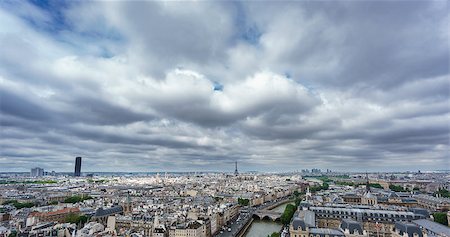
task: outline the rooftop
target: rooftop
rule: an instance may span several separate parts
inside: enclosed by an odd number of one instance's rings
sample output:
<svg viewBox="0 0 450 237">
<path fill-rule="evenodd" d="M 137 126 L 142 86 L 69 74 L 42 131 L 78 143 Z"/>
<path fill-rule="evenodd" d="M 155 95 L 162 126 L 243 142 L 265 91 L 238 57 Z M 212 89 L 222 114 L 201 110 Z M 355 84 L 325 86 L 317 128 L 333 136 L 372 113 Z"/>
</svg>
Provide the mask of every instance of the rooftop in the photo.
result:
<svg viewBox="0 0 450 237">
<path fill-rule="evenodd" d="M 107 216 L 114 214 L 123 212 L 123 210 L 122 206 L 116 206 L 106 209 L 101 208 L 97 209 L 94 216 L 96 217 Z"/>
<path fill-rule="evenodd" d="M 450 227 L 425 219 L 421 219 L 419 220 L 415 220 L 412 222 L 421 227 L 431 231 L 435 233 L 436 234 L 444 236 L 450 236 Z"/>
<path fill-rule="evenodd" d="M 321 234 L 326 235 L 341 236 L 345 236 L 343 232 L 339 230 L 335 229 L 325 228 L 311 228 L 310 230 L 310 234 Z"/>
<path fill-rule="evenodd" d="M 49 212 L 37 212 L 30 214 L 33 216 L 50 216 L 62 214 L 77 212 L 80 212 L 79 208 L 66 208 L 55 211 Z"/>
</svg>

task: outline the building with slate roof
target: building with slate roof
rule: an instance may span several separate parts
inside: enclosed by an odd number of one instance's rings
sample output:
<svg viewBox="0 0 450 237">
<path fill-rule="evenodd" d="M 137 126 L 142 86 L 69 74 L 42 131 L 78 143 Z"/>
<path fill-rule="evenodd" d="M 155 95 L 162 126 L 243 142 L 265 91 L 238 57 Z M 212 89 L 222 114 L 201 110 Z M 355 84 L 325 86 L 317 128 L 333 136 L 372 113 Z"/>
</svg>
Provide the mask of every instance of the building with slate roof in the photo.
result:
<svg viewBox="0 0 450 237">
<path fill-rule="evenodd" d="M 370 189 L 369 191 L 366 192 L 361 198 L 361 204 L 366 205 L 372 206 L 377 204 L 377 197 L 371 193 Z"/>
<path fill-rule="evenodd" d="M 113 206 L 115 207 L 107 208 L 108 209 L 98 208 L 96 211 L 94 215 L 91 219 L 92 221 L 96 221 L 103 224 L 104 225 L 106 225 L 108 217 L 111 216 L 113 216 L 117 214 L 123 214 L 123 207 L 121 206 Z"/>
<path fill-rule="evenodd" d="M 392 235 L 394 237 L 423 237 L 423 234 L 420 228 L 416 225 L 412 223 L 402 222 L 397 222 L 394 227 Z"/>
<path fill-rule="evenodd" d="M 433 211 L 442 211 L 450 209 L 450 198 L 447 198 L 435 197 L 424 194 L 418 194 L 420 195 L 415 195 L 414 197 L 417 201 L 419 206 Z"/>
<path fill-rule="evenodd" d="M 377 197 L 371 193 L 369 181 L 367 172 L 366 175 L 366 191 L 362 197 L 361 198 L 361 204 L 366 205 L 372 206 L 377 204 Z"/>
<path fill-rule="evenodd" d="M 199 236 L 206 236 L 206 226 L 203 224 L 197 221 L 189 221 L 191 222 L 179 223 L 174 223 L 170 226 L 169 231 L 169 237 L 179 237 L 190 236 L 194 237 Z"/>
<path fill-rule="evenodd" d="M 403 211 L 380 209 L 371 209 L 366 206 L 357 207 L 353 206 L 313 206 L 301 205 L 302 209 L 311 211 L 315 213 L 316 226 L 322 228 L 340 228 L 343 220 L 350 219 L 362 224 L 362 229 L 366 231 L 368 235 L 375 235 L 379 234 L 381 235 L 390 236 L 394 227 L 394 222 L 410 222 L 414 220 L 429 218 L 428 217 L 427 213 L 420 209 L 416 209 L 409 211 Z"/>
<path fill-rule="evenodd" d="M 419 220 L 415 220 L 411 222 L 413 223 L 419 227 L 428 237 L 433 236 L 431 237 L 438 236 L 450 237 L 450 227 L 440 224 L 426 219 L 423 219 Z"/>
<path fill-rule="evenodd" d="M 391 192 L 388 196 L 388 203 L 392 204 L 397 203 L 402 203 L 402 200 L 399 195 L 398 196 L 395 192 Z"/>
<path fill-rule="evenodd" d="M 423 216 L 424 220 L 425 219 L 430 217 L 430 214 L 428 210 L 423 208 L 410 208 L 409 210 L 413 212 L 414 214 Z"/>
<path fill-rule="evenodd" d="M 358 237 L 369 236 L 363 229 L 362 224 L 353 220 L 347 219 L 343 220 L 339 228 L 320 228 L 316 226 L 315 212 L 308 210 L 301 210 L 296 212 L 294 217 L 290 224 L 289 229 L 291 237 L 336 237 L 343 236 L 354 237 Z"/>
<path fill-rule="evenodd" d="M 308 226 L 307 226 L 305 222 L 300 218 L 295 216 L 290 224 L 291 229 L 292 227 L 291 233 L 295 231 L 300 231 L 298 230 L 305 231 L 310 227 Z"/>
<path fill-rule="evenodd" d="M 412 194 L 408 193 L 392 192 L 388 192 L 390 193 L 385 193 L 377 197 L 378 203 L 380 205 L 392 205 L 408 207 L 416 207 L 418 206 L 418 202 L 414 197 L 413 199 Z"/>
<path fill-rule="evenodd" d="M 422 214 L 415 213 L 410 211 L 399 211 L 379 209 L 368 209 L 353 207 L 346 207 L 324 206 L 312 206 L 307 209 L 316 213 L 316 218 L 321 219 L 339 219 L 339 220 L 348 218 L 356 220 L 360 222 L 387 222 L 404 221 L 408 221 L 425 218 Z"/>
<path fill-rule="evenodd" d="M 337 229 L 325 228 L 311 228 L 310 233 L 309 231 L 309 236 L 320 237 L 345 237 L 345 234 L 341 231 Z"/>
<path fill-rule="evenodd" d="M 291 236 L 299 235 L 298 236 L 308 235 L 309 231 L 310 228 L 314 228 L 315 226 L 315 216 L 314 212 L 310 211 L 299 211 L 297 212 L 296 212 L 292 221 L 290 225 L 290 230 Z"/>
<path fill-rule="evenodd" d="M 361 196 L 360 196 L 355 193 L 347 193 L 342 196 L 342 198 L 345 203 L 354 204 L 360 204 L 361 202 Z"/>
<path fill-rule="evenodd" d="M 362 236 L 367 236 L 367 232 L 363 230 L 363 226 L 361 223 L 351 219 L 343 219 L 341 223 L 340 228 L 345 234 L 347 236 L 359 236 L 364 235 Z"/>
</svg>

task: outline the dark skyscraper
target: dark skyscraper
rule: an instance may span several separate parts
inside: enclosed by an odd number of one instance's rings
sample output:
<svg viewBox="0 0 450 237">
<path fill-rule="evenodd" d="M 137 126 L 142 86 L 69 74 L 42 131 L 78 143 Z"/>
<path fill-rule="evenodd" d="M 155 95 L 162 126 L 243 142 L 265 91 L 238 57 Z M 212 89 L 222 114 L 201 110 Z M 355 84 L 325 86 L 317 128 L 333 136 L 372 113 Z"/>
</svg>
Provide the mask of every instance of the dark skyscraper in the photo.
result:
<svg viewBox="0 0 450 237">
<path fill-rule="evenodd" d="M 237 160 L 235 163 L 235 174 L 237 177 L 238 173 Z"/>
<path fill-rule="evenodd" d="M 81 176 L 81 165 L 82 157 L 76 157 L 75 165 L 75 169 L 74 176 L 77 177 Z"/>
</svg>

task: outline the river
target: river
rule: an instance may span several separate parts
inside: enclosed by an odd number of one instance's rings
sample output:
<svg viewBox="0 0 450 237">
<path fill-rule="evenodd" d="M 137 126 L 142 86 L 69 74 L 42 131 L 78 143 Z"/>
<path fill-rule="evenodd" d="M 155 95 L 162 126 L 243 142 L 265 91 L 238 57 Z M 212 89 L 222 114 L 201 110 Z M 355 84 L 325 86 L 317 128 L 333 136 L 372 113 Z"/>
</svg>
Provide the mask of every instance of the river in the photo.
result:
<svg viewBox="0 0 450 237">
<path fill-rule="evenodd" d="M 266 236 L 271 234 L 274 232 L 278 232 L 282 229 L 282 224 L 278 222 L 275 222 L 267 220 L 254 220 L 250 227 L 247 231 L 244 237 L 266 237 Z"/>
<path fill-rule="evenodd" d="M 275 222 L 267 220 L 254 220 L 250 227 L 247 231 L 244 237 L 266 237 L 266 236 L 271 234 L 274 232 L 278 232 L 282 229 L 282 224 L 279 222 Z M 285 209 L 288 204 L 294 204 L 293 202 L 289 202 L 281 205 L 271 210 L 279 212 L 284 212 Z"/>
</svg>

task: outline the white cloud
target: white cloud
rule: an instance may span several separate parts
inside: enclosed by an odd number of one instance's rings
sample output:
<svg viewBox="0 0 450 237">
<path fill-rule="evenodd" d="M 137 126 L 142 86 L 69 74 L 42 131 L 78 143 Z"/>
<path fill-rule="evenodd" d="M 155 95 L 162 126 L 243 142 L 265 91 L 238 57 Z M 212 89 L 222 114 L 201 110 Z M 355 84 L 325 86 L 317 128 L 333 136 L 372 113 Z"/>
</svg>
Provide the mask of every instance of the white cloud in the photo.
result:
<svg viewBox="0 0 450 237">
<path fill-rule="evenodd" d="M 50 26 L 55 23 L 49 11 L 29 4 L 8 5 L 8 12 L 0 7 L 0 80 L 1 137 L 0 166 L 15 170 L 36 166 L 36 161 L 45 161 L 49 169 L 70 169 L 73 156 L 80 155 L 86 157 L 90 165 L 104 164 L 104 170 L 118 169 L 114 163 L 123 160 L 131 161 L 128 170 L 168 169 L 205 170 L 225 169 L 235 160 L 252 169 L 276 171 L 313 167 L 345 169 L 371 166 L 381 169 L 402 168 L 404 158 L 419 162 L 436 161 L 422 167 L 432 169 L 448 165 L 449 106 L 448 73 L 442 65 L 449 58 L 442 43 L 449 36 L 442 34 L 442 22 L 448 18 L 439 8 L 417 5 L 399 6 L 395 3 L 377 3 L 376 8 L 391 7 L 395 14 L 386 15 L 393 25 L 381 25 L 379 15 L 366 12 L 363 3 L 278 3 L 270 7 L 257 3 L 96 2 L 70 4 L 60 11 L 65 22 L 61 30 L 49 31 L 23 20 L 24 12 L 30 12 L 39 26 Z M 245 40 L 241 35 L 251 26 L 260 31 L 260 37 L 254 41 Z M 433 19 L 417 18 L 417 12 L 434 15 Z M 222 84 L 222 90 L 214 90 L 215 83 Z M 425 34 L 427 40 L 416 40 Z M 438 26 L 430 28 L 435 21 Z"/>
</svg>

